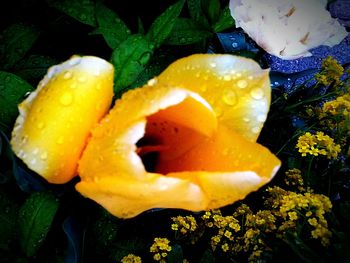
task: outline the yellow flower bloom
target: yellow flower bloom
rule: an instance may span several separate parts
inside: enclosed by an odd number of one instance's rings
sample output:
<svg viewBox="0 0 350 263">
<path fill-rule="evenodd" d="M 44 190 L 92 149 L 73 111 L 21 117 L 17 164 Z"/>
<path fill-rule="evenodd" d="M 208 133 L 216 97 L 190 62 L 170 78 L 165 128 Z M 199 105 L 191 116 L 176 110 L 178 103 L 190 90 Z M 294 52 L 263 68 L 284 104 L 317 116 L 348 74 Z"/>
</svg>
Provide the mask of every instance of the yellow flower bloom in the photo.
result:
<svg viewBox="0 0 350 263">
<path fill-rule="evenodd" d="M 121 263 L 140 263 L 142 262 L 141 257 L 137 256 L 133 254 L 129 254 L 129 255 L 123 257 L 121 261 Z"/>
<path fill-rule="evenodd" d="M 304 156 L 308 154 L 316 156 L 321 155 L 325 155 L 329 159 L 336 159 L 341 150 L 340 145 L 335 143 L 333 139 L 327 135 L 326 135 L 322 132 L 318 131 L 316 134 L 312 134 L 309 132 L 307 132 L 299 137 L 298 140 L 296 147 L 300 153 Z"/>
<path fill-rule="evenodd" d="M 329 85 L 334 82 L 338 84 L 340 82 L 340 78 L 343 74 L 344 73 L 344 69 L 333 57 L 329 56 L 327 58 L 322 61 L 322 63 L 321 72 L 316 74 L 315 77 L 317 81 L 324 85 Z"/>
<path fill-rule="evenodd" d="M 77 174 L 78 161 L 87 142 L 90 131 L 106 113 L 110 106 L 113 95 L 113 75 L 114 70 L 112 65 L 100 58 L 88 56 L 84 57 L 73 56 L 71 59 L 59 65 L 50 68 L 47 74 L 41 82 L 36 90 L 19 105 L 19 115 L 12 133 L 11 145 L 14 152 L 29 168 L 39 174 L 51 183 L 65 183 Z"/>
<path fill-rule="evenodd" d="M 110 112 L 92 132 L 92 136 L 79 163 L 79 173 L 81 180 L 75 188 L 82 194 L 94 200 L 116 216 L 124 218 L 131 218 L 146 210 L 157 207 L 166 208 L 180 208 L 195 211 L 206 210 L 221 207 L 235 202 L 270 181 L 280 166 L 280 161 L 265 148 L 255 142 L 266 118 L 270 102 L 270 89 L 268 72 L 263 70 L 252 60 L 226 55 L 203 55 L 191 56 L 177 61 L 168 67 L 159 77 L 149 81 L 148 85 L 125 93 Z M 152 167 L 146 167 L 142 161 L 150 157 L 156 159 Z"/>
</svg>

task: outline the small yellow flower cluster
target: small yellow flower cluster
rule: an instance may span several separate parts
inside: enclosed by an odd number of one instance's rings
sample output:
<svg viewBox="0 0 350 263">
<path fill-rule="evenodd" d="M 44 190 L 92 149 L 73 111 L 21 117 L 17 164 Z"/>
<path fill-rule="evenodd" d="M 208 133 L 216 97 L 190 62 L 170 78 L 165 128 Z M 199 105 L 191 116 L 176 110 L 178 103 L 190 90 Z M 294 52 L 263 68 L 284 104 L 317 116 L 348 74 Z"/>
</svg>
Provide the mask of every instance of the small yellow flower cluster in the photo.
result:
<svg viewBox="0 0 350 263">
<path fill-rule="evenodd" d="M 331 233 L 328 229 L 327 221 L 324 216 L 325 212 L 330 212 L 332 205 L 328 197 L 320 194 L 316 194 L 307 192 L 303 194 L 301 194 L 289 191 L 286 195 L 283 196 L 281 200 L 279 211 L 280 216 L 286 220 L 291 222 L 296 221 L 301 217 L 305 218 L 309 218 L 308 223 L 315 228 L 311 232 L 311 236 L 316 239 L 320 239 L 323 246 L 327 246 L 329 243 L 329 238 L 331 237 Z M 296 227 L 294 223 L 289 223 L 282 225 L 284 226 L 278 230 L 283 232 L 283 231 L 287 230 L 289 225 L 292 228 Z"/>
<path fill-rule="evenodd" d="M 230 250 L 230 243 L 234 240 L 234 236 L 241 228 L 237 219 L 232 216 L 223 216 L 219 210 L 215 210 L 211 211 L 207 211 L 202 217 L 207 227 L 215 229 L 215 235 L 211 239 L 211 246 L 214 251 L 220 245 L 222 252 L 226 252 Z"/>
<path fill-rule="evenodd" d="M 193 216 L 178 216 L 176 217 L 172 217 L 173 224 L 171 225 L 171 229 L 175 231 L 180 231 L 180 233 L 184 235 L 188 233 L 189 232 L 195 232 L 198 226 L 196 220 Z"/>
<path fill-rule="evenodd" d="M 327 135 L 319 131 L 312 135 L 309 131 L 299 137 L 296 147 L 303 157 L 308 154 L 316 156 L 321 155 L 325 155 L 329 159 L 336 159 L 341 150 L 340 145 L 335 143 L 333 139 Z"/>
<path fill-rule="evenodd" d="M 346 94 L 339 96 L 333 100 L 324 103 L 322 107 L 319 111 L 319 119 L 321 120 L 321 124 L 331 129 L 336 131 L 339 137 L 347 137 L 350 133 L 350 94 Z"/>
<path fill-rule="evenodd" d="M 341 83 L 340 82 L 340 78 L 343 74 L 344 73 L 344 69 L 333 57 L 329 56 L 327 58 L 322 61 L 322 64 L 321 71 L 315 75 L 316 80 L 320 83 L 324 85 L 329 85 L 334 82 L 337 84 Z"/>
<path fill-rule="evenodd" d="M 285 176 L 286 174 L 286 178 L 284 180 L 286 185 L 289 186 L 297 187 L 297 189 L 301 192 L 305 191 L 304 185 L 304 181 L 302 177 L 300 169 L 294 168 L 286 171 Z"/>
<path fill-rule="evenodd" d="M 340 116 L 349 117 L 350 113 L 350 96 L 349 94 L 345 94 L 345 95 L 337 97 L 335 100 L 329 101 L 324 103 L 322 109 L 323 114 L 326 115 L 331 115 L 336 116 L 334 115 Z"/>
<path fill-rule="evenodd" d="M 150 252 L 153 253 L 154 253 L 153 258 L 155 261 L 159 261 L 160 263 L 164 263 L 166 262 L 165 259 L 168 255 L 168 251 L 169 253 L 172 249 L 170 245 L 169 246 L 170 241 L 166 238 L 156 238 L 155 237 L 154 242 L 150 248 Z"/>
<path fill-rule="evenodd" d="M 133 254 L 128 254 L 128 255 L 123 257 L 121 261 L 121 263 L 140 263 L 142 262 L 141 257 L 137 256 Z"/>
</svg>

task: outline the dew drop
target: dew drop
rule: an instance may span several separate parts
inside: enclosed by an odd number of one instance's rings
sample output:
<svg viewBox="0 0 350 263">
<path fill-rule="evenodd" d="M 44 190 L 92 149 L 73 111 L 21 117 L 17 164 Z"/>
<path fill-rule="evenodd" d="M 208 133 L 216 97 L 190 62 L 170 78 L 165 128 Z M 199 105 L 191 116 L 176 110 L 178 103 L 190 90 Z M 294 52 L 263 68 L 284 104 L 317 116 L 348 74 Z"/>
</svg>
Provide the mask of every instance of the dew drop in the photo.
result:
<svg viewBox="0 0 350 263">
<path fill-rule="evenodd" d="M 222 109 L 217 107 L 214 111 L 215 111 L 216 116 L 218 117 L 222 115 Z"/>
<path fill-rule="evenodd" d="M 35 148 L 32 153 L 35 155 L 39 152 L 39 149 L 37 148 Z"/>
<path fill-rule="evenodd" d="M 60 136 L 57 141 L 57 144 L 63 144 L 63 140 L 64 141 L 62 136 Z"/>
<path fill-rule="evenodd" d="M 227 75 L 226 74 L 223 78 L 224 81 L 230 81 L 231 80 L 231 76 Z"/>
<path fill-rule="evenodd" d="M 257 116 L 257 120 L 260 122 L 264 122 L 265 120 L 265 115 L 261 114 Z"/>
<path fill-rule="evenodd" d="M 256 134 L 259 133 L 260 129 L 259 127 L 253 127 L 251 130 L 252 132 Z"/>
<path fill-rule="evenodd" d="M 68 105 L 72 104 L 73 98 L 72 94 L 68 92 L 64 93 L 60 98 L 60 103 L 65 106 L 70 106 Z"/>
<path fill-rule="evenodd" d="M 254 99 L 259 100 L 263 98 L 264 96 L 263 90 L 259 88 L 254 88 L 256 89 L 252 89 L 250 92 L 251 97 Z"/>
<path fill-rule="evenodd" d="M 236 104 L 237 102 L 237 100 L 235 92 L 232 90 L 226 90 L 224 93 L 223 98 L 222 98 L 224 102 L 225 103 L 230 106 L 232 106 Z"/>
<path fill-rule="evenodd" d="M 250 122 L 250 119 L 246 117 L 245 118 L 244 116 L 243 121 L 247 123 Z"/>
<path fill-rule="evenodd" d="M 209 64 L 212 68 L 215 68 L 217 66 L 216 63 L 213 62 Z"/>
<path fill-rule="evenodd" d="M 101 90 L 101 84 L 99 82 L 96 86 L 97 91 L 98 90 Z"/>
<path fill-rule="evenodd" d="M 45 152 L 41 154 L 40 157 L 42 160 L 46 160 L 47 158 L 47 152 Z"/>
<path fill-rule="evenodd" d="M 147 82 L 148 87 L 149 86 L 154 86 L 157 82 L 157 78 L 153 78 L 151 79 Z"/>
<path fill-rule="evenodd" d="M 237 82 L 237 86 L 242 89 L 246 88 L 248 85 L 247 81 L 245 80 L 240 80 Z"/>
<path fill-rule="evenodd" d="M 72 73 L 69 71 L 68 71 L 64 74 L 63 78 L 66 79 L 70 79 L 72 77 Z"/>
<path fill-rule="evenodd" d="M 44 127 L 44 123 L 43 122 L 39 122 L 37 125 L 38 130 L 39 129 L 42 129 Z"/>
<path fill-rule="evenodd" d="M 35 159 L 33 159 L 29 162 L 33 165 L 38 161 L 34 158 Z"/>
<path fill-rule="evenodd" d="M 82 83 L 85 82 L 86 82 L 86 78 L 87 77 L 82 76 L 78 77 L 78 81 Z"/>
</svg>

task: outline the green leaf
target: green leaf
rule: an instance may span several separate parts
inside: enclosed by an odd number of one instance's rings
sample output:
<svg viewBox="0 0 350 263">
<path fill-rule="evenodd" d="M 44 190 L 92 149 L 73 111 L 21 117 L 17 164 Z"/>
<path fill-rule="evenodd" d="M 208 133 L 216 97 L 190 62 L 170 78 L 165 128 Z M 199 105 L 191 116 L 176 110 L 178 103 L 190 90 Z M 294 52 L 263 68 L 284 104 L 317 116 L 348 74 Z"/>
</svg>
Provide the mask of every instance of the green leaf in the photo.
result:
<svg viewBox="0 0 350 263">
<path fill-rule="evenodd" d="M 20 77 L 30 82 L 37 82 L 37 81 L 42 79 L 46 73 L 48 68 L 58 63 L 58 61 L 50 57 L 41 55 L 31 55 L 18 62 L 14 68 L 15 73 Z"/>
<path fill-rule="evenodd" d="M 225 7 L 222 11 L 220 16 L 216 23 L 213 26 L 213 28 L 215 32 L 220 32 L 230 28 L 234 26 L 235 24 L 235 22 L 232 16 L 231 15 L 229 7 Z"/>
<path fill-rule="evenodd" d="M 169 263 L 173 263 L 182 262 L 183 260 L 183 251 L 181 246 L 177 244 L 172 246 L 172 250 L 169 253 L 167 258 L 167 262 Z"/>
<path fill-rule="evenodd" d="M 138 17 L 138 33 L 143 35 L 145 33 L 145 29 L 144 28 L 143 23 L 140 17 Z"/>
<path fill-rule="evenodd" d="M 202 0 L 202 8 L 212 25 L 219 19 L 221 7 L 220 2 L 220 0 Z"/>
<path fill-rule="evenodd" d="M 13 24 L 5 29 L 2 34 L 2 45 L 1 49 L 3 53 L 1 57 L 2 64 L 3 64 L 5 69 L 9 68 L 16 64 L 19 60 L 23 58 L 33 45 L 39 36 L 40 32 L 35 28 L 31 26 L 20 24 Z"/>
<path fill-rule="evenodd" d="M 16 117 L 17 117 L 18 113 L 17 105 L 23 100 L 25 94 L 33 90 L 32 86 L 22 79 L 15 75 L 7 72 L 0 71 L 0 122 L 7 127 L 12 124 Z"/>
<path fill-rule="evenodd" d="M 201 17 L 205 14 L 202 13 L 201 2 L 201 0 L 187 0 L 187 4 L 190 15 L 193 20 L 199 22 Z"/>
<path fill-rule="evenodd" d="M 11 244 L 15 241 L 17 233 L 16 224 L 16 220 L 13 220 L 17 217 L 18 211 L 18 204 L 14 200 L 14 196 L 4 187 L 6 186 L 1 186 L 0 189 L 0 246 L 0 251 L 5 250 L 9 250 Z M 3 176 L 3 174 L 0 175 Z"/>
<path fill-rule="evenodd" d="M 130 35 L 130 31 L 126 25 L 118 16 L 115 12 L 107 7 L 101 3 L 96 3 L 96 17 L 99 28 L 99 32 L 101 32 L 105 40 L 110 48 L 114 49 Z"/>
<path fill-rule="evenodd" d="M 168 38 L 165 43 L 171 45 L 187 45 L 195 43 L 203 40 L 212 36 L 213 34 L 210 32 L 204 29 L 202 29 L 190 19 L 182 18 L 178 18 L 169 37 Z"/>
<path fill-rule="evenodd" d="M 140 35 L 132 35 L 126 40 L 118 47 L 113 51 L 111 59 L 111 63 L 114 65 L 116 70 L 115 75 L 115 93 L 116 93 L 132 84 L 143 70 L 148 63 L 151 58 L 153 51 L 154 45 L 151 43 L 144 37 Z"/>
<path fill-rule="evenodd" d="M 47 0 L 49 6 L 53 7 L 70 16 L 82 23 L 88 25 L 92 26 L 96 26 L 97 24 L 95 17 L 95 10 L 94 2 L 91 0 Z"/>
<path fill-rule="evenodd" d="M 288 232 L 284 233 L 285 241 L 286 241 L 290 247 L 299 257 L 301 259 L 305 262 L 310 262 L 308 263 L 317 262 L 324 262 L 320 256 L 318 256 L 317 252 L 312 250 L 312 249 L 303 242 L 296 234 Z"/>
<path fill-rule="evenodd" d="M 193 20 L 199 24 L 204 28 L 208 30 L 210 30 L 211 29 L 208 21 L 207 18 L 206 18 L 202 8 L 201 0 L 187 0 L 187 5 L 190 15 Z"/>
<path fill-rule="evenodd" d="M 28 257 L 34 256 L 41 245 L 44 241 L 53 221 L 59 205 L 59 203 L 52 193 L 48 192 L 35 192 L 29 197 L 20 209 L 19 218 L 20 243 L 23 251 Z"/>
<path fill-rule="evenodd" d="M 203 254 L 199 262 L 202 263 L 214 263 L 215 261 L 213 253 L 209 250 L 206 250 Z"/>
<path fill-rule="evenodd" d="M 151 26 L 147 34 L 147 38 L 152 42 L 155 44 L 156 48 L 157 48 L 167 39 L 171 32 L 176 21 L 176 19 L 180 14 L 181 11 L 184 4 L 184 0 L 181 0 L 175 4 L 171 6 L 154 21 Z"/>
</svg>

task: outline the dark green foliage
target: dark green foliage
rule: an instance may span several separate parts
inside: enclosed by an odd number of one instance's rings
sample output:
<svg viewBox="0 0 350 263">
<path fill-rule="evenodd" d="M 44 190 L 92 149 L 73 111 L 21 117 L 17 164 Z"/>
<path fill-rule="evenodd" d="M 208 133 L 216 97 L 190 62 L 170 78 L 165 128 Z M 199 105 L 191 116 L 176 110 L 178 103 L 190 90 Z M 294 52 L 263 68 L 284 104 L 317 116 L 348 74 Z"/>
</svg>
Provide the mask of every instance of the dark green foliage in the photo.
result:
<svg viewBox="0 0 350 263">
<path fill-rule="evenodd" d="M 31 195 L 26 201 L 20 209 L 19 214 L 19 218 L 18 223 L 21 247 L 24 253 L 29 257 L 34 256 L 44 241 L 53 221 L 59 205 L 59 203 L 52 193 L 46 192 L 36 192 Z"/>
<path fill-rule="evenodd" d="M 5 129 L 9 127 L 14 121 L 18 113 L 17 105 L 22 101 L 25 95 L 29 92 L 33 90 L 33 87 L 24 80 L 17 76 L 11 73 L 0 71 L 0 123 Z"/>
<path fill-rule="evenodd" d="M 147 38 L 154 43 L 155 47 L 157 48 L 167 39 L 171 32 L 175 24 L 176 20 L 176 19 L 180 14 L 181 11 L 184 4 L 184 0 L 181 0 L 175 4 L 171 6 L 154 21 L 151 26 L 148 32 L 147 33 Z"/>
</svg>

